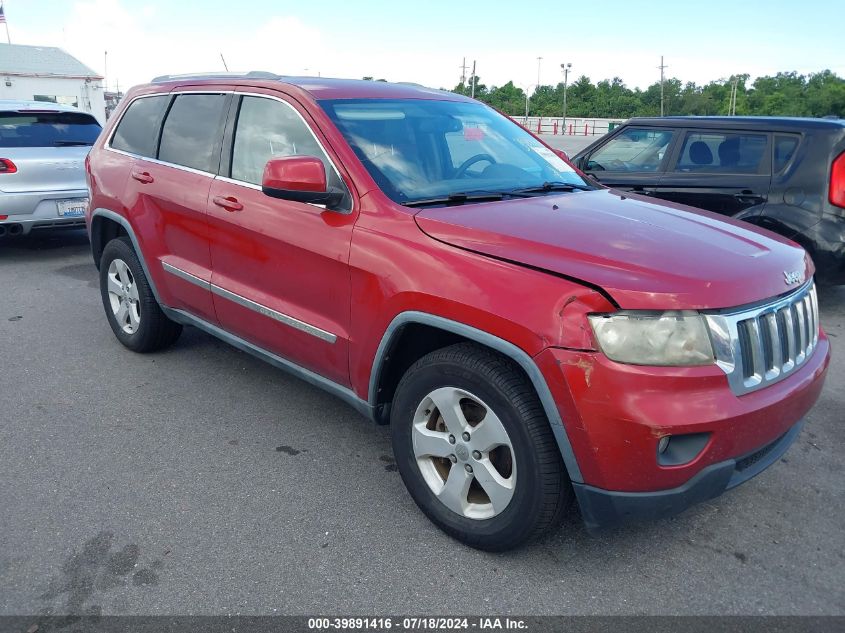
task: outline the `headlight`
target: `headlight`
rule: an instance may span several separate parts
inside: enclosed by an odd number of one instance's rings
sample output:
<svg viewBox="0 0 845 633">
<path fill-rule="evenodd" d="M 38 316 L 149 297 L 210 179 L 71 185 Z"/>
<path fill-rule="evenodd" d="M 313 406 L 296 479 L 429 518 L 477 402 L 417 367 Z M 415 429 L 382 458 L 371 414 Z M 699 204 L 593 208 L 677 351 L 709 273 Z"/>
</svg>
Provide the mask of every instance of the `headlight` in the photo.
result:
<svg viewBox="0 0 845 633">
<path fill-rule="evenodd" d="M 698 312 L 682 311 L 669 311 L 661 313 L 643 312 L 623 312 L 588 316 L 602 352 L 609 358 L 616 361 L 630 364 L 664 366 L 681 366 L 704 365 L 714 362 L 713 350 L 703 317 Z"/>
</svg>

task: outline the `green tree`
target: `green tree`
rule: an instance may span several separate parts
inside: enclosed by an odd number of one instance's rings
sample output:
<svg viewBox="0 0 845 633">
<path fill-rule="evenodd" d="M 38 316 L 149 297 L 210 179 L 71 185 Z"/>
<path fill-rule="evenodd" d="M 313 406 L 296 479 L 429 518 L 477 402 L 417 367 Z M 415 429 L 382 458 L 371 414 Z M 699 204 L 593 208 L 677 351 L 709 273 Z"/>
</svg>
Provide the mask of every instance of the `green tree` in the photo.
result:
<svg viewBox="0 0 845 633">
<path fill-rule="evenodd" d="M 491 88 L 485 101 L 492 106 L 509 115 L 515 115 L 524 114 L 525 108 L 525 93 L 521 88 L 517 87 L 510 81 L 502 86 Z"/>
<path fill-rule="evenodd" d="M 729 115 L 732 87 L 736 82 L 736 115 L 838 116 L 845 118 L 845 80 L 829 70 L 805 75 L 794 72 L 782 72 L 775 75 L 758 77 L 749 85 L 750 75 L 739 74 L 698 85 L 675 78 L 665 79 L 663 86 L 663 102 L 665 115 Z M 571 117 L 592 117 L 625 118 L 632 116 L 659 116 L 661 109 L 661 87 L 658 81 L 644 90 L 627 88 L 621 78 L 616 77 L 593 84 L 589 77 L 582 75 L 569 86 L 567 92 L 567 115 Z M 512 115 L 525 114 L 525 93 L 511 82 L 499 87 L 488 88 L 479 82 L 476 89 L 476 97 Z M 561 116 L 563 112 L 563 85 L 537 86 L 530 98 L 532 116 Z M 458 85 L 453 91 L 468 94 L 468 86 Z"/>
</svg>

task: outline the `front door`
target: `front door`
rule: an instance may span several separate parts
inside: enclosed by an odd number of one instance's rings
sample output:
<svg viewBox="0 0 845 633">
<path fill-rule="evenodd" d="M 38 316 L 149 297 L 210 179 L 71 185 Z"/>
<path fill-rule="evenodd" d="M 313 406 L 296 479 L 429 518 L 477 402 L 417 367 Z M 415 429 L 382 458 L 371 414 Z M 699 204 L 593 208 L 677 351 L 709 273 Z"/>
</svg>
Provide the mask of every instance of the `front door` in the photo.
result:
<svg viewBox="0 0 845 633">
<path fill-rule="evenodd" d="M 349 385 L 348 358 L 348 333 L 350 314 L 350 277 L 348 262 L 353 225 L 352 201 L 348 192 L 341 211 L 330 211 L 315 205 L 272 198 L 263 194 L 260 187 L 264 166 L 271 157 L 299 155 L 318 156 L 325 164 L 329 185 L 348 189 L 304 117 L 293 104 L 272 95 L 235 95 L 220 174 L 210 186 L 208 212 L 212 266 L 212 293 L 218 319 L 224 328 L 242 338 L 343 385 Z"/>
</svg>

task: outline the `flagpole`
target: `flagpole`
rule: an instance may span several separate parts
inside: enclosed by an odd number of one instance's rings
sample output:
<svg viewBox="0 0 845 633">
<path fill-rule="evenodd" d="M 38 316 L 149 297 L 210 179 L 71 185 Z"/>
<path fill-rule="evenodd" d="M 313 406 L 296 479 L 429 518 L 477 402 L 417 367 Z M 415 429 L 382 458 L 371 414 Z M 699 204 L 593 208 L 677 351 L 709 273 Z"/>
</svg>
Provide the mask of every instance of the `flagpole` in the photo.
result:
<svg viewBox="0 0 845 633">
<path fill-rule="evenodd" d="M 4 3 L 0 1 L 0 12 L 2 12 L 3 16 L 3 21 L 7 34 L 7 44 L 11 44 L 7 18 L 5 17 Z"/>
</svg>

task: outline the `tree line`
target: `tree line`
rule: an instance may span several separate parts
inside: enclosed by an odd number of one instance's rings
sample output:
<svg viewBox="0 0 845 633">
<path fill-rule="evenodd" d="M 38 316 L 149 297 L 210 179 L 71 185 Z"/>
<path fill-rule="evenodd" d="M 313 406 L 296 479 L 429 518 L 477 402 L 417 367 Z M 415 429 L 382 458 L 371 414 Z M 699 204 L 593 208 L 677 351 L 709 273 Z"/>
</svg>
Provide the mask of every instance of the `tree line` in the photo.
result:
<svg viewBox="0 0 845 633">
<path fill-rule="evenodd" d="M 845 80 L 829 70 L 804 75 L 793 72 L 780 72 L 773 76 L 762 76 L 749 83 L 750 75 L 742 74 L 700 85 L 675 78 L 666 79 L 663 86 L 664 114 L 669 115 L 729 115 L 733 85 L 736 84 L 735 115 L 805 116 L 810 117 L 838 116 L 845 119 Z M 661 85 L 658 81 L 644 90 L 627 87 L 619 76 L 593 84 L 589 77 L 582 75 L 567 87 L 567 117 L 628 118 L 634 116 L 660 116 Z M 486 86 L 476 77 L 475 98 L 489 104 L 510 115 L 525 115 L 526 92 L 511 81 L 501 86 Z M 558 117 L 563 115 L 563 82 L 556 85 L 537 86 L 529 96 L 529 112 L 531 116 Z M 467 95 L 471 93 L 471 77 L 466 84 L 460 83 L 451 91 Z"/>
</svg>

